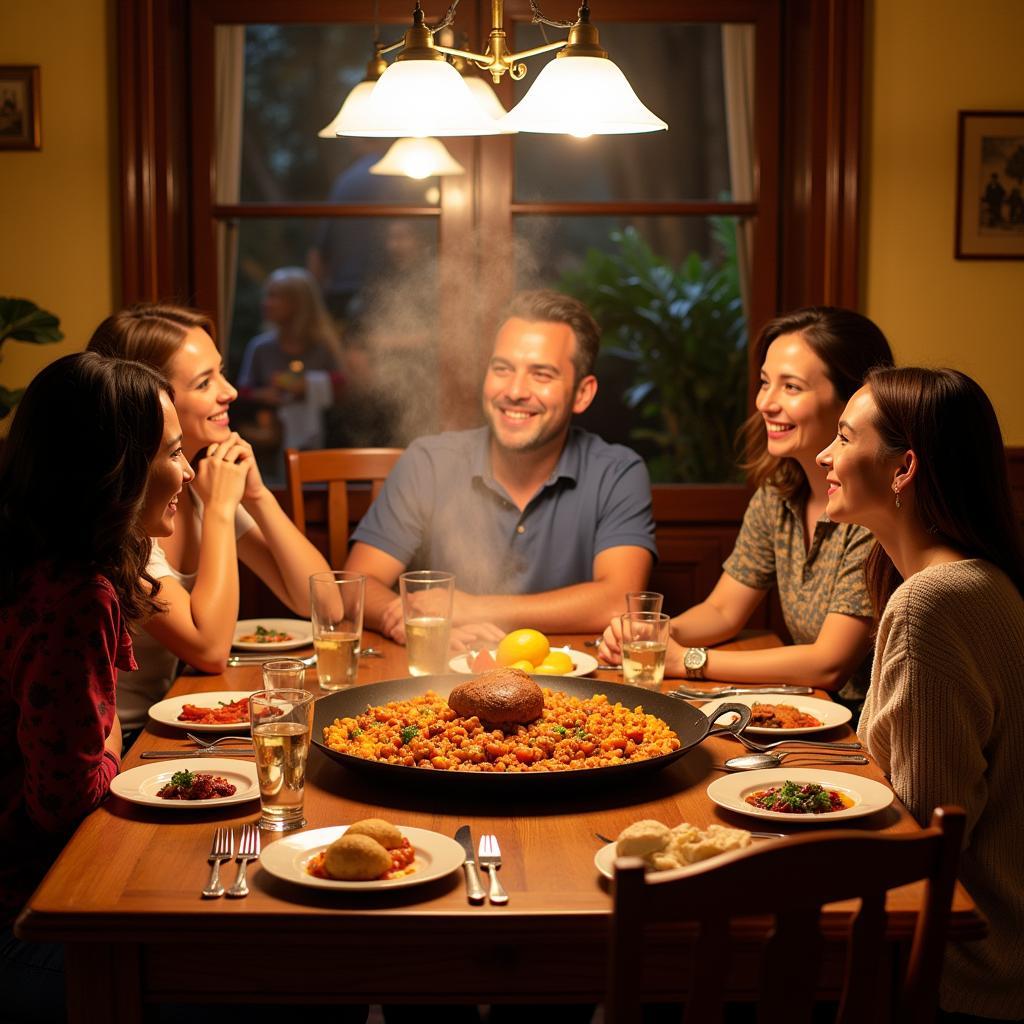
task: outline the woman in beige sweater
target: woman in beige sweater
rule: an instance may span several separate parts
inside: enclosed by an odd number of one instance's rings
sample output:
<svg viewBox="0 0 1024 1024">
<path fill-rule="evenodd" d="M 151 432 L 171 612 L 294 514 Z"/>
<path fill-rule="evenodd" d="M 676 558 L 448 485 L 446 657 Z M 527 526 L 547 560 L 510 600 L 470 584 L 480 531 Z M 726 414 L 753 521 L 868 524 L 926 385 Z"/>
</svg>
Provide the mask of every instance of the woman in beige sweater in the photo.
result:
<svg viewBox="0 0 1024 1024">
<path fill-rule="evenodd" d="M 859 523 L 872 531 L 878 542 L 866 565 L 869 591 L 880 619 L 871 684 L 858 731 L 905 804 L 923 825 L 938 804 L 961 805 L 967 812 L 967 828 L 959 877 L 989 922 L 989 937 L 973 943 L 950 943 L 939 997 L 945 1021 L 1024 1019 L 1024 885 L 1021 881 L 1019 845 L 1024 813 L 1024 546 L 1011 504 L 1001 434 L 989 399 L 975 382 L 959 371 L 904 368 L 874 371 L 846 406 L 835 441 L 818 457 L 829 484 L 827 514 L 834 521 Z"/>
</svg>

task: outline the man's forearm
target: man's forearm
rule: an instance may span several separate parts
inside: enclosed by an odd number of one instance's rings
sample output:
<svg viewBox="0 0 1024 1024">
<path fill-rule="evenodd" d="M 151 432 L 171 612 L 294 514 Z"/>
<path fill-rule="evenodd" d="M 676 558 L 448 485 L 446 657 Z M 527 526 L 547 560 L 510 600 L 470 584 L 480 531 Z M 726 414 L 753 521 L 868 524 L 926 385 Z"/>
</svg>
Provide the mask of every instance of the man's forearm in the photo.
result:
<svg viewBox="0 0 1024 1024">
<path fill-rule="evenodd" d="M 619 582 L 593 581 L 541 593 L 520 595 L 474 595 L 459 593 L 455 600 L 454 623 L 492 622 L 507 630 L 526 627 L 552 633 L 601 632 L 613 615 L 623 612 L 625 591 Z"/>
<path fill-rule="evenodd" d="M 371 575 L 366 575 L 364 610 L 364 627 L 377 631 L 381 631 L 381 620 L 386 608 L 394 602 L 396 598 L 395 592 Z"/>
</svg>

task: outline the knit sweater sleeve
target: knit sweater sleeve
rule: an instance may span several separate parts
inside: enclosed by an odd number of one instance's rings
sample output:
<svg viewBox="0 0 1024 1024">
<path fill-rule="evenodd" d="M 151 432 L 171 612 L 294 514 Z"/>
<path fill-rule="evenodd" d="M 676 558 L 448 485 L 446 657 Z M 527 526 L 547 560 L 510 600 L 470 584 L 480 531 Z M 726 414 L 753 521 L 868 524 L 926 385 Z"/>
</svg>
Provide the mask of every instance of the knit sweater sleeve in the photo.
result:
<svg viewBox="0 0 1024 1024">
<path fill-rule="evenodd" d="M 956 622 L 947 620 L 943 609 L 911 583 L 900 588 L 890 601 L 880 624 L 867 720 L 860 729 L 870 751 L 888 773 L 893 788 L 919 823 L 926 826 L 934 808 L 942 804 L 962 806 L 967 813 L 967 838 L 988 801 L 985 748 L 992 731 L 995 709 L 982 680 L 978 680 L 956 636 Z"/>
</svg>

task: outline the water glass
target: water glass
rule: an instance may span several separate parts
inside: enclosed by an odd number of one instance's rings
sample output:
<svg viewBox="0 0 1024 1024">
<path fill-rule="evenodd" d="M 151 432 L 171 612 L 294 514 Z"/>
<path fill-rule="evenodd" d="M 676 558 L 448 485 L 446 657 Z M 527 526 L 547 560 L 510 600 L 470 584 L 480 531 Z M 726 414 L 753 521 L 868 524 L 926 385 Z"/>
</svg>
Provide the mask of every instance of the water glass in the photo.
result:
<svg viewBox="0 0 1024 1024">
<path fill-rule="evenodd" d="M 311 614 L 314 645 L 317 657 L 317 672 L 320 688 L 327 690 L 339 690 L 355 685 L 359 662 L 365 593 L 365 575 L 343 571 L 314 573 L 310 578 Z"/>
<path fill-rule="evenodd" d="M 314 697 L 309 691 L 298 689 L 272 689 L 253 693 L 249 699 L 250 722 L 260 791 L 261 815 L 258 825 L 262 829 L 278 832 L 289 831 L 304 826 L 304 779 L 313 723 Z"/>
<path fill-rule="evenodd" d="M 622 646 L 622 665 L 624 682 L 652 690 L 660 688 L 664 675 L 667 646 L 669 635 L 669 616 L 664 612 L 627 612 L 622 618 L 623 641 Z"/>
<path fill-rule="evenodd" d="M 451 573 L 432 571 L 414 571 L 400 574 L 399 581 L 405 629 L 409 671 L 412 676 L 444 674 L 447 670 L 455 576 Z"/>
<path fill-rule="evenodd" d="M 303 661 L 295 659 L 279 659 L 265 662 L 262 666 L 262 678 L 264 690 L 277 689 L 305 689 L 305 665 Z"/>
<path fill-rule="evenodd" d="M 649 612 L 660 613 L 662 610 L 664 597 L 660 593 L 648 591 L 626 593 L 626 612 Z"/>
</svg>

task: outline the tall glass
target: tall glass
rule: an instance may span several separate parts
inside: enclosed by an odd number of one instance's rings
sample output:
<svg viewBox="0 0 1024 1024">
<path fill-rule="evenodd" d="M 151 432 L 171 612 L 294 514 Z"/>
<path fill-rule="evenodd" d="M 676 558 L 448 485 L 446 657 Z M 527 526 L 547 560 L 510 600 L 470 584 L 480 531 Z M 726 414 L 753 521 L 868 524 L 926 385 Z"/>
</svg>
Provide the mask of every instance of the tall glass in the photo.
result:
<svg viewBox="0 0 1024 1024">
<path fill-rule="evenodd" d="M 262 663 L 262 678 L 264 690 L 277 689 L 305 689 L 305 663 L 297 659 L 278 659 Z"/>
<path fill-rule="evenodd" d="M 669 617 L 666 613 L 644 612 L 627 612 L 622 618 L 623 641 L 622 648 L 623 679 L 626 683 L 654 690 L 659 689 L 664 677 L 665 662 L 669 632 Z"/>
<path fill-rule="evenodd" d="M 355 685 L 358 669 L 365 594 L 365 575 L 342 571 L 315 573 L 310 576 L 311 613 L 314 645 L 317 657 L 317 673 L 320 687 L 326 690 L 339 690 Z"/>
<path fill-rule="evenodd" d="M 649 612 L 660 613 L 662 610 L 664 597 L 661 593 L 647 591 L 631 592 L 626 594 L 626 612 Z"/>
<path fill-rule="evenodd" d="M 306 690 L 286 689 L 273 689 L 253 693 L 249 699 L 250 720 L 260 792 L 261 808 L 260 828 L 278 833 L 304 827 L 304 779 L 313 722 L 314 696 Z"/>
<path fill-rule="evenodd" d="M 444 674 L 447 670 L 455 576 L 451 573 L 431 571 L 415 571 L 400 574 L 399 579 L 405 629 L 409 671 L 412 676 Z"/>
</svg>

